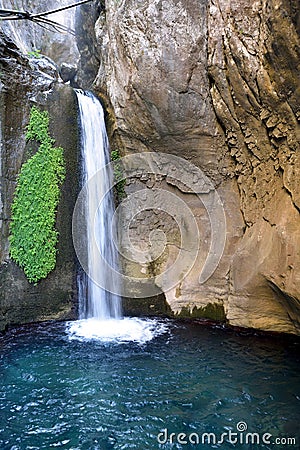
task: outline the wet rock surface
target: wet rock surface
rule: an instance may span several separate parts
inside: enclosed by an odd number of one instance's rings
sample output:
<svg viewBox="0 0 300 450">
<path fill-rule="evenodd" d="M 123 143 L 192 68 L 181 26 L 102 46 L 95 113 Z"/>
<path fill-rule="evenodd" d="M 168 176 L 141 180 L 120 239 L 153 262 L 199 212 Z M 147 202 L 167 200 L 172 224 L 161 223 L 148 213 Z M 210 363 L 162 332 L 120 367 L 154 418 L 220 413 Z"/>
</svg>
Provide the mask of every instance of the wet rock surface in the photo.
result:
<svg viewBox="0 0 300 450">
<path fill-rule="evenodd" d="M 77 67 L 73 65 L 65 63 L 62 63 L 62 64 L 59 69 L 59 73 L 61 78 L 63 81 L 64 82 L 73 82 L 77 72 Z"/>
<path fill-rule="evenodd" d="M 1 240 L 0 293 L 0 330 L 4 329 L 7 325 L 21 323 L 53 319 L 63 319 L 75 317 L 76 311 L 76 264 L 72 241 L 71 225 L 72 213 L 78 190 L 77 119 L 76 105 L 73 90 L 69 87 L 57 82 L 58 74 L 55 64 L 45 57 L 35 59 L 23 54 L 11 39 L 0 33 L 0 54 L 1 80 L 0 84 L 1 174 L 1 210 L 0 214 Z M 29 284 L 22 270 L 9 259 L 9 242 L 8 242 L 11 207 L 17 179 L 22 163 L 29 157 L 30 150 L 26 144 L 25 133 L 29 119 L 30 109 L 33 104 L 49 111 L 50 121 L 50 131 L 58 146 L 63 146 L 66 164 L 66 177 L 62 190 L 57 216 L 57 228 L 59 232 L 58 254 L 56 268 L 47 278 L 36 285 Z"/>
</svg>

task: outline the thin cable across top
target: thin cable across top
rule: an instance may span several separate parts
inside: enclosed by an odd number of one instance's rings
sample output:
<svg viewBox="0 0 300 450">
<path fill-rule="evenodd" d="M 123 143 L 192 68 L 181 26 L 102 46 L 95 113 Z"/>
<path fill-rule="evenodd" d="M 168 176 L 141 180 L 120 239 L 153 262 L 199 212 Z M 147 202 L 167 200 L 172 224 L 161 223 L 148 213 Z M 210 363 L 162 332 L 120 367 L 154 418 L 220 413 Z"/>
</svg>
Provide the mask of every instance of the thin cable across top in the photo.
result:
<svg viewBox="0 0 300 450">
<path fill-rule="evenodd" d="M 49 26 L 56 31 L 64 33 L 65 32 L 75 35 L 75 31 L 72 29 L 49 19 L 46 16 L 72 8 L 73 8 L 90 2 L 94 0 L 83 0 L 73 4 L 58 8 L 54 10 L 33 14 L 27 11 L 18 11 L 12 10 L 0 9 L 0 20 L 28 20 L 38 24 L 44 28 L 49 27 Z"/>
</svg>

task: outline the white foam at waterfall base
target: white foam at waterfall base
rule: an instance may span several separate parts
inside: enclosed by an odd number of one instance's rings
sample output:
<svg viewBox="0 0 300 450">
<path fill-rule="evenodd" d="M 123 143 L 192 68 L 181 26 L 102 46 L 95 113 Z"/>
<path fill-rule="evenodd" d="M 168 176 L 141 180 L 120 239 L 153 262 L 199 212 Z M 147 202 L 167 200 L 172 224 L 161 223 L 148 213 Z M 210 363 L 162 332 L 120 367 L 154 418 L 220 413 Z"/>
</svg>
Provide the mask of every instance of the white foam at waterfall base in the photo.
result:
<svg viewBox="0 0 300 450">
<path fill-rule="evenodd" d="M 101 320 L 93 318 L 76 321 L 68 324 L 67 328 L 69 339 L 77 339 L 82 341 L 87 340 L 98 340 L 104 342 L 118 343 L 133 342 L 141 344 L 145 343 L 162 334 L 168 331 L 168 327 L 167 324 L 156 319 L 150 319 L 130 318 Z"/>
</svg>

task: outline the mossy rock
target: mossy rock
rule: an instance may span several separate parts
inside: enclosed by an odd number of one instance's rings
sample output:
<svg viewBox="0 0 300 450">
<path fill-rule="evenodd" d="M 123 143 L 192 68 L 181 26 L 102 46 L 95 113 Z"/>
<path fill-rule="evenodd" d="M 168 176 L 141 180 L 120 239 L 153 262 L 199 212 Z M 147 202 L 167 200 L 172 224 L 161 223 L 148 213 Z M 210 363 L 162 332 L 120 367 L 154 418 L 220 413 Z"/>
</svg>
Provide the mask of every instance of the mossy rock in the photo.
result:
<svg viewBox="0 0 300 450">
<path fill-rule="evenodd" d="M 173 315 L 172 311 L 165 298 L 164 293 L 156 296 L 144 298 L 123 298 L 122 302 L 124 314 L 128 316 L 163 316 L 172 317 Z"/>
<path fill-rule="evenodd" d="M 12 216 L 10 228 L 10 257 L 24 270 L 29 282 L 35 283 L 44 278 L 55 268 L 58 237 L 58 233 L 55 226 L 57 209 L 60 196 L 60 189 L 65 177 L 65 167 L 62 147 L 53 147 L 54 142 L 49 133 L 49 115 L 47 111 L 42 111 L 34 105 L 31 110 L 30 121 L 27 128 L 26 139 L 39 144 L 39 148 L 22 166 L 18 179 L 12 209 Z"/>
<path fill-rule="evenodd" d="M 224 306 L 218 303 L 208 303 L 206 306 L 197 308 L 195 305 L 191 310 L 188 306 L 181 309 L 180 313 L 174 315 L 179 318 L 195 318 L 210 319 L 210 320 L 223 322 L 226 321 L 226 317 L 225 313 Z"/>
</svg>

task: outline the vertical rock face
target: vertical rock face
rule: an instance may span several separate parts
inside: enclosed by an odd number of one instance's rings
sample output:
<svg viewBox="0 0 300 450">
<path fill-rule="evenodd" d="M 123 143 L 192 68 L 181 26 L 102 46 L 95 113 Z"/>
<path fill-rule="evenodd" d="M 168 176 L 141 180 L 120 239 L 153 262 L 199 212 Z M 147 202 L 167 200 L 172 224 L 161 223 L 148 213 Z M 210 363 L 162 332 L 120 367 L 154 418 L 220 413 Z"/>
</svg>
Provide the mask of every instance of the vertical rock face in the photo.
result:
<svg viewBox="0 0 300 450">
<path fill-rule="evenodd" d="M 62 34 L 50 27 L 45 28 L 27 20 L 12 21 L 6 20 L 1 22 L 1 28 L 5 35 L 11 38 L 23 54 L 27 54 L 29 52 L 38 50 L 43 54 L 49 57 L 58 65 L 66 61 L 70 64 L 76 64 L 79 57 L 78 51 L 74 37 L 66 32 Z M 0 8 L 10 10 L 26 11 L 35 14 L 57 9 L 71 4 L 69 0 L 50 0 L 46 1 L 26 0 L 0 0 Z M 46 16 L 51 20 L 55 21 L 70 28 L 74 28 L 75 24 L 75 10 L 71 9 Z"/>
<path fill-rule="evenodd" d="M 100 62 L 97 47 L 97 41 L 95 31 L 95 23 L 97 20 L 99 15 L 104 9 L 104 0 L 98 0 L 83 5 L 76 10 L 76 40 L 78 49 L 80 53 L 80 59 L 77 82 L 80 87 L 84 89 L 90 89 L 97 74 Z"/>
<path fill-rule="evenodd" d="M 0 249 L 0 331 L 10 324 L 29 322 L 49 319 L 70 318 L 75 316 L 76 282 L 76 265 L 72 242 L 71 225 L 72 213 L 78 189 L 77 158 L 77 115 L 75 97 L 72 89 L 58 81 L 59 77 L 55 64 L 45 57 L 32 58 L 25 53 L 5 34 L 0 32 L 0 128 L 1 132 L 0 165 L 1 170 L 0 211 L 1 244 Z M 63 146 L 66 165 L 66 177 L 62 190 L 57 215 L 57 227 L 59 234 L 57 264 L 55 270 L 44 280 L 35 285 L 29 284 L 22 270 L 10 260 L 8 238 L 11 207 L 17 179 L 22 163 L 28 159 L 30 150 L 26 145 L 25 134 L 32 104 L 49 111 L 50 123 L 50 132 L 58 146 Z"/>
<path fill-rule="evenodd" d="M 205 0 L 96 0 L 77 11 L 77 40 L 81 55 L 77 80 L 81 86 L 93 88 L 102 96 L 108 107 L 112 147 L 124 155 L 151 152 L 177 156 L 196 166 L 195 171 L 183 162 L 171 176 L 163 163 L 160 175 L 137 173 L 127 181 L 126 194 L 141 192 L 142 207 L 129 206 L 135 214 L 128 228 L 128 239 L 123 239 L 124 269 L 129 276 L 152 278 L 168 303 L 163 305 L 164 313 L 226 320 L 232 325 L 299 334 L 300 300 L 300 268 L 299 113 L 299 12 L 296 0 L 245 1 Z M 69 88 L 60 84 L 56 64 L 67 63 L 76 64 L 78 54 L 73 38 L 46 31 L 29 22 L 3 23 L 0 38 L 1 199 L 0 329 L 11 323 L 72 316 L 75 293 L 75 268 L 71 234 L 71 217 L 77 189 L 77 133 L 73 94 Z M 30 107 L 34 102 L 49 110 L 53 137 L 66 150 L 67 174 L 57 218 L 60 237 L 57 268 L 47 279 L 35 286 L 29 285 L 21 271 L 8 258 L 8 243 L 10 207 L 20 167 L 26 156 L 25 127 L 28 122 Z M 226 216 L 226 243 L 222 257 L 213 275 L 201 285 L 198 278 L 211 252 L 212 226 L 207 210 L 213 210 L 215 188 L 221 198 Z M 0 8 L 40 11 L 68 4 L 68 0 L 44 2 L 0 1 Z M 181 255 L 195 249 L 196 256 L 192 267 L 182 267 L 182 274 L 170 285 L 168 270 Z M 162 307 L 161 295 L 157 297 L 140 307 L 149 312 Z M 50 17 L 69 26 L 74 25 L 74 13 Z M 177 212 L 182 210 L 178 201 L 191 212 L 190 221 L 178 219 Z M 27 53 L 38 49 L 55 63 L 46 58 L 30 58 Z M 154 241 L 163 243 L 161 254 L 148 242 L 157 230 Z M 146 209 L 149 192 L 154 203 L 164 207 Z M 144 257 L 134 261 L 134 246 Z M 134 299 L 132 309 L 139 313 L 139 299 Z M 190 189 L 187 185 L 197 186 L 202 184 L 200 191 Z M 165 203 L 159 203 L 160 192 L 164 193 Z M 194 219 L 199 233 L 190 225 Z M 197 168 L 209 179 L 207 184 Z M 126 303 L 130 310 L 130 298 Z"/>
<path fill-rule="evenodd" d="M 228 300 L 228 317 L 232 323 L 272 326 L 275 306 L 277 311 L 282 309 L 295 327 L 299 330 L 300 254 L 299 188 L 296 181 L 300 174 L 299 141 L 299 18 L 296 2 L 274 0 L 270 2 L 255 2 L 251 5 L 242 1 L 231 2 L 230 9 L 225 2 L 211 3 L 209 8 L 208 71 L 210 76 L 211 94 L 216 115 L 224 132 L 228 149 L 235 163 L 234 174 L 238 184 L 241 209 L 246 227 L 244 236 L 233 258 L 232 273 L 233 289 Z M 281 317 L 277 314 L 278 323 L 285 329 L 283 312 Z M 247 318 L 239 318 L 238 309 L 247 312 Z M 216 30 L 223 30 L 221 37 Z"/>
<path fill-rule="evenodd" d="M 160 285 L 174 313 L 226 317 L 230 324 L 282 332 L 299 333 L 300 293 L 300 268 L 299 165 L 299 15 L 296 1 L 278 0 L 250 2 L 243 0 L 228 1 L 171 0 L 106 0 L 105 7 L 98 2 L 99 15 L 93 32 L 97 40 L 100 65 L 94 86 L 107 100 L 113 111 L 115 145 L 126 154 L 150 151 L 168 153 L 181 157 L 197 166 L 209 177 L 222 199 L 227 221 L 227 239 L 223 256 L 216 271 L 206 283 L 200 285 L 198 279 L 209 249 L 210 235 L 208 218 L 197 198 L 182 187 L 180 180 L 128 180 L 127 193 L 141 188 L 171 190 L 189 206 L 198 223 L 201 237 L 197 260 L 189 274 L 171 290 L 166 290 L 164 284 Z M 131 225 L 132 241 L 143 247 L 147 244 L 149 231 L 160 228 L 172 242 L 160 259 L 148 264 L 125 264 L 128 274 L 152 273 L 154 277 L 167 268 L 176 256 L 177 235 L 170 217 L 142 212 Z"/>
</svg>

